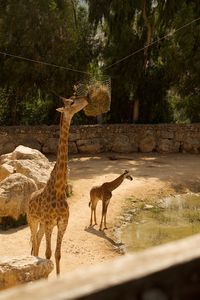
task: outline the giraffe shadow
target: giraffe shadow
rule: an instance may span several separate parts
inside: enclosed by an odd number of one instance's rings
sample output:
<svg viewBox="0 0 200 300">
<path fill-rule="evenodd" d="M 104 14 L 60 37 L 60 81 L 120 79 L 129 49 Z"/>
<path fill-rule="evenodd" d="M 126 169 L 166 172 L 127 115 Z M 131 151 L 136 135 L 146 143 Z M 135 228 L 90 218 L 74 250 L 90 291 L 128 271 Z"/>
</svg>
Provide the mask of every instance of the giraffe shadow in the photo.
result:
<svg viewBox="0 0 200 300">
<path fill-rule="evenodd" d="M 85 231 L 89 233 L 93 234 L 108 241 L 109 242 L 114 246 L 116 247 L 120 247 L 124 245 L 122 242 L 117 242 L 115 241 L 111 238 L 106 235 L 105 231 L 101 231 L 94 228 L 94 226 L 88 226 L 90 227 L 85 227 Z"/>
</svg>

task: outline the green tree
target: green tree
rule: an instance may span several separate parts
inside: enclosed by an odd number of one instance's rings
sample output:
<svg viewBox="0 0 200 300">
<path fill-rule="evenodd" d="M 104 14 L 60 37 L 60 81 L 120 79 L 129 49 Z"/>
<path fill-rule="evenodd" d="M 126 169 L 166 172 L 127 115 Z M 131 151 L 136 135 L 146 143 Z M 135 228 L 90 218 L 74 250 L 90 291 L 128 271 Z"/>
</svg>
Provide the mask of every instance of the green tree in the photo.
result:
<svg viewBox="0 0 200 300">
<path fill-rule="evenodd" d="M 59 66 L 64 66 L 75 69 L 86 71 L 92 56 L 92 34 L 91 27 L 87 21 L 87 13 L 85 8 L 79 6 L 77 1 L 63 0 L 6 0 L 0 2 L 0 41 L 1 47 L 0 51 L 48 63 Z M 49 116 L 44 117 L 44 119 L 49 119 L 50 124 L 55 118 L 55 108 L 58 104 L 59 99 L 53 94 L 68 96 L 72 95 L 72 90 L 73 82 L 83 77 L 84 73 L 71 71 L 63 68 L 53 67 L 40 63 L 36 63 L 7 56 L 0 55 L 0 65 L 1 71 L 0 76 L 1 88 L 8 91 L 12 90 L 12 93 L 8 93 L 10 117 L 6 122 L 14 124 L 22 121 L 27 122 L 28 116 L 25 118 L 33 105 L 33 112 L 39 109 L 38 113 L 40 114 L 41 105 L 49 109 Z M 48 105 L 40 103 L 48 100 Z"/>
<path fill-rule="evenodd" d="M 169 122 L 173 120 L 173 112 L 174 106 L 171 105 L 167 96 L 169 90 L 176 85 L 178 93 L 186 96 L 188 100 L 187 91 L 190 86 L 190 92 L 195 83 L 195 95 L 199 92 L 199 79 L 198 81 L 199 68 L 198 64 L 193 63 L 199 58 L 199 49 L 197 45 L 199 40 L 199 27 L 198 23 L 193 24 L 192 28 L 188 27 L 180 31 L 173 35 L 174 31 L 199 15 L 199 5 L 198 1 L 162 0 L 125 1 L 113 0 L 106 1 L 88 0 L 90 20 L 95 28 L 101 27 L 104 34 L 104 44 L 103 59 L 105 66 L 105 71 L 109 73 L 112 78 L 112 94 L 111 121 L 117 122 L 121 122 L 133 120 L 139 122 L 149 122 L 153 123 L 162 122 Z M 198 102 L 196 95 L 188 105 L 187 110 L 191 112 L 191 108 L 190 104 L 194 107 L 194 103 Z M 182 41 L 180 37 L 187 33 L 188 42 Z M 151 43 L 160 38 L 160 42 L 151 46 Z M 171 33 L 173 34 L 165 39 L 161 38 Z M 178 55 L 174 60 L 174 54 Z M 137 52 L 138 49 L 142 49 L 142 51 Z M 187 100 L 182 103 L 189 103 Z M 185 75 L 187 69 L 188 76 Z M 135 55 L 129 55 L 135 52 Z M 193 33 L 191 37 L 191 29 Z"/>
<path fill-rule="evenodd" d="M 183 111 L 182 118 L 174 121 L 179 121 L 200 122 L 200 54 L 200 19 L 198 22 L 194 22 L 188 28 L 184 28 L 180 31 L 175 34 L 174 39 L 171 43 L 170 53 L 171 57 L 171 61 L 174 61 L 173 57 L 174 51 L 176 55 L 176 64 L 178 72 L 174 72 L 176 75 L 175 80 L 173 83 L 173 87 L 176 91 L 179 96 L 180 97 L 176 97 L 175 106 L 175 110 L 179 110 Z M 176 16 L 174 20 L 174 27 L 178 27 L 183 26 L 184 23 L 189 23 L 196 19 L 200 16 L 200 5 L 199 1 L 186 1 L 182 6 Z"/>
</svg>

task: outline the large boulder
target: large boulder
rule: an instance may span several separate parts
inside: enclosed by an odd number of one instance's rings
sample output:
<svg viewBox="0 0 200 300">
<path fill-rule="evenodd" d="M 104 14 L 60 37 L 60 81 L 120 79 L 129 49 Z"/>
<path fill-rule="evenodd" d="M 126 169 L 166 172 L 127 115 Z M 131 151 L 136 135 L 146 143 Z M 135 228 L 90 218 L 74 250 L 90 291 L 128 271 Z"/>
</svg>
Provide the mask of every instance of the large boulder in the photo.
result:
<svg viewBox="0 0 200 300">
<path fill-rule="evenodd" d="M 40 151 L 19 145 L 12 153 L 5 154 L 1 156 L 0 161 L 1 165 L 0 170 L 0 181 L 6 177 L 6 173 L 8 175 L 15 172 L 23 174 L 29 178 L 33 179 L 39 189 L 43 187 L 46 183 L 50 175 L 53 165 Z"/>
<path fill-rule="evenodd" d="M 37 160 L 39 161 L 31 160 L 12 160 L 6 164 L 13 167 L 17 173 L 23 174 L 29 178 L 33 179 L 39 189 L 43 187 L 46 183 L 50 175 L 50 173 L 52 169 L 52 164 L 44 162 L 43 160 Z"/>
<path fill-rule="evenodd" d="M 24 214 L 26 213 L 28 200 L 32 192 L 36 191 L 37 187 L 34 181 L 31 179 L 23 175 L 24 174 L 14 173 L 16 174 L 12 174 L 0 182 L 0 217 L 7 217 L 7 216 L 11 217 L 17 220 L 19 216 Z"/>
<path fill-rule="evenodd" d="M 37 257 L 32 256 L 29 256 L 25 257 L 1 257 L 0 260 L 0 290 L 6 289 L 19 284 L 25 283 L 44 278 L 48 278 L 48 276 L 53 269 L 53 264 L 51 260 L 44 259 Z"/>
<path fill-rule="evenodd" d="M 2 155 L 1 156 L 1 163 L 5 162 L 8 160 L 28 160 L 26 159 L 32 160 L 36 160 L 41 159 L 47 162 L 48 162 L 48 159 L 38 150 L 27 147 L 20 145 L 17 147 L 16 147 L 14 151 L 10 153 Z"/>
</svg>

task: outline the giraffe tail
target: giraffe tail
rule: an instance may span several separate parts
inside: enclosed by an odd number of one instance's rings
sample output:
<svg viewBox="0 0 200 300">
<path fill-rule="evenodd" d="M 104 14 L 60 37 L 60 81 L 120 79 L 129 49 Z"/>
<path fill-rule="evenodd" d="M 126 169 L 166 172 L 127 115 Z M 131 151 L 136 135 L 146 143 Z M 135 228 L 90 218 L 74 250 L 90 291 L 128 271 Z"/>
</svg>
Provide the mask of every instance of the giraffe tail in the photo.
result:
<svg viewBox="0 0 200 300">
<path fill-rule="evenodd" d="M 90 208 L 91 205 L 91 200 L 88 205 L 89 205 Z"/>
</svg>

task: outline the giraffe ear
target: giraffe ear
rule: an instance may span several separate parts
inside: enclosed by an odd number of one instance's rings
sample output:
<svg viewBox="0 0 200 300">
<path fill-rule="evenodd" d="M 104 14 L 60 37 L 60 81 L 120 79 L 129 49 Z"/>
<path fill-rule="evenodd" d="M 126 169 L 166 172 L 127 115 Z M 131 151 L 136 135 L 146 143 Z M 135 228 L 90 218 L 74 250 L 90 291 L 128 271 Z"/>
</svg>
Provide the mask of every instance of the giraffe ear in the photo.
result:
<svg viewBox="0 0 200 300">
<path fill-rule="evenodd" d="M 124 171 L 125 175 L 126 174 L 130 172 L 127 170 Z"/>
<path fill-rule="evenodd" d="M 62 108 L 57 108 L 56 110 L 61 113 L 63 113 L 64 109 L 61 107 Z"/>
<path fill-rule="evenodd" d="M 61 96 L 59 96 L 61 100 L 62 99 L 65 106 L 67 106 L 71 105 L 74 101 L 73 99 L 68 99 Z"/>
</svg>

